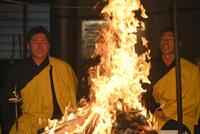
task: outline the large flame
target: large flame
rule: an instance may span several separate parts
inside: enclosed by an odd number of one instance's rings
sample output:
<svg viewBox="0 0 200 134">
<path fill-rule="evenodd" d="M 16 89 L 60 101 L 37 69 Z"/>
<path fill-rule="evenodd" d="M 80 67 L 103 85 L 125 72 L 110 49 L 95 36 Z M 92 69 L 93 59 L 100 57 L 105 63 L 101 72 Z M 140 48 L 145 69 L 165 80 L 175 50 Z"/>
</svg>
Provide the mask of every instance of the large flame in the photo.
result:
<svg viewBox="0 0 200 134">
<path fill-rule="evenodd" d="M 141 93 L 145 91 L 141 88 L 141 81 L 149 83 L 147 76 L 149 75 L 150 64 L 145 61 L 149 60 L 149 51 L 146 51 L 142 54 L 138 55 L 135 48 L 138 39 L 137 32 L 145 30 L 145 24 L 137 19 L 138 15 L 136 12 L 139 13 L 140 12 L 139 16 L 144 18 L 148 18 L 143 7 L 139 0 L 109 0 L 107 5 L 102 11 L 106 24 L 100 29 L 98 37 L 96 43 L 95 56 L 100 56 L 101 58 L 99 65 L 90 68 L 91 91 L 89 104 L 86 102 L 84 106 L 79 108 L 76 114 L 66 115 L 64 120 L 71 121 L 69 120 L 79 119 L 78 123 L 75 126 L 75 128 L 70 128 L 70 125 L 67 129 L 68 133 L 82 133 L 105 134 L 111 134 L 113 125 L 116 120 L 116 115 L 117 111 L 122 111 L 129 112 L 133 110 L 135 112 L 139 112 L 145 116 L 146 112 L 141 103 Z M 147 41 L 144 36 L 140 38 L 144 47 L 147 47 Z"/>
</svg>

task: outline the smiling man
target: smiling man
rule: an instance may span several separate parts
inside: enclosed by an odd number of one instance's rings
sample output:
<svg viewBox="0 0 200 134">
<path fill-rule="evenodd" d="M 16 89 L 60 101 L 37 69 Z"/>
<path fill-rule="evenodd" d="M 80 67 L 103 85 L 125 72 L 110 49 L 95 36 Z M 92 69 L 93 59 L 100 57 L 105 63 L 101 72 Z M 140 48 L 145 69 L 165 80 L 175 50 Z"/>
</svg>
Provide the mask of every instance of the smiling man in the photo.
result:
<svg viewBox="0 0 200 134">
<path fill-rule="evenodd" d="M 20 116 L 18 119 L 19 126 L 18 133 L 36 134 L 38 131 L 46 126 L 48 122 L 48 119 L 60 119 L 64 113 L 67 106 L 73 109 L 76 108 L 76 101 L 77 79 L 75 74 L 72 69 L 70 65 L 59 59 L 55 58 L 49 56 L 50 45 L 50 34 L 43 26 L 38 26 L 31 29 L 27 34 L 28 48 L 31 54 L 29 58 L 19 63 L 14 64 L 8 74 L 6 80 L 4 87 L 1 91 L 1 103 L 0 108 L 1 112 L 2 132 L 3 134 L 12 133 L 16 133 L 14 110 L 14 104 L 10 104 L 8 101 L 15 87 L 17 88 L 17 92 L 21 94 L 22 99 L 23 103 L 21 104 L 19 112 Z"/>
</svg>

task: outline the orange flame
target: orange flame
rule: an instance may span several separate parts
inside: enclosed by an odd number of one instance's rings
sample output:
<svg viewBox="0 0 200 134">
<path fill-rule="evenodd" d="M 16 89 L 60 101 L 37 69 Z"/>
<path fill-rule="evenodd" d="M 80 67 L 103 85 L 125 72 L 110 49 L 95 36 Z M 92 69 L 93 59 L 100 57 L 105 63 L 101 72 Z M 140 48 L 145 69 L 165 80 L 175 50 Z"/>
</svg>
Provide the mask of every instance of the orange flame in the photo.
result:
<svg viewBox="0 0 200 134">
<path fill-rule="evenodd" d="M 72 131 L 67 133 L 85 133 L 89 132 L 95 134 L 99 133 L 110 134 L 112 133 L 112 128 L 113 124 L 116 120 L 116 114 L 117 110 L 127 112 L 133 109 L 139 111 L 145 116 L 146 112 L 142 105 L 140 101 L 141 93 L 145 91 L 141 88 L 141 81 L 149 83 L 148 79 L 150 64 L 145 61 L 149 60 L 149 50 L 139 56 L 135 50 L 135 46 L 137 42 L 137 31 L 145 31 L 145 24 L 137 19 L 136 11 L 140 10 L 141 12 L 140 16 L 144 18 L 148 18 L 143 7 L 139 0 L 109 0 L 107 5 L 102 11 L 102 13 L 106 22 L 105 26 L 101 28 L 97 40 L 95 52 L 94 54 L 100 56 L 101 58 L 100 64 L 98 66 L 90 68 L 90 77 L 92 85 L 91 88 L 90 102 L 85 105 L 84 107 L 78 108 L 78 112 L 74 116 L 73 118 L 78 118 L 82 117 L 84 121 L 75 127 Z M 141 39 L 144 47 L 147 47 L 147 41 L 144 36 Z M 65 120 L 69 120 L 69 116 L 65 116 Z"/>
</svg>

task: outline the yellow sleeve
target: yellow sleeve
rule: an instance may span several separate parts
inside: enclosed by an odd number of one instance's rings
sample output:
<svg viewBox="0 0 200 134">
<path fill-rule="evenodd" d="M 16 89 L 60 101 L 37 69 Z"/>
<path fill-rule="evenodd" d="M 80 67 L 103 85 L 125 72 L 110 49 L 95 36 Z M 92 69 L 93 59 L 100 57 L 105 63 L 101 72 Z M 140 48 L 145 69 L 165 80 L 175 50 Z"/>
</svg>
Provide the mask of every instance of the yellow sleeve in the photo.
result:
<svg viewBox="0 0 200 134">
<path fill-rule="evenodd" d="M 58 101 L 60 107 L 63 113 L 65 112 L 65 108 L 69 106 L 71 108 L 76 108 L 76 101 L 77 85 L 78 83 L 77 78 L 71 66 L 63 61 L 54 58 L 50 60 L 53 67 L 53 74 L 54 84 Z"/>
</svg>

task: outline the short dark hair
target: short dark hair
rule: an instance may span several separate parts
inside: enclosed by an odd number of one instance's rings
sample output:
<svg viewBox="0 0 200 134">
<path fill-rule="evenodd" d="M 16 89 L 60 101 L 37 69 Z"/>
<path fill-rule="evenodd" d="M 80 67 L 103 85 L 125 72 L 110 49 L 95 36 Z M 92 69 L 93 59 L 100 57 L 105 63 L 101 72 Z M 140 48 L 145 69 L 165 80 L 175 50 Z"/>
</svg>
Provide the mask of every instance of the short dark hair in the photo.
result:
<svg viewBox="0 0 200 134">
<path fill-rule="evenodd" d="M 30 43 L 31 38 L 36 34 L 41 33 L 45 34 L 47 38 L 49 41 L 50 43 L 51 39 L 50 32 L 45 28 L 42 26 L 37 26 L 35 27 L 34 27 L 28 31 L 27 36 L 27 41 Z"/>
<path fill-rule="evenodd" d="M 163 28 L 160 32 L 160 38 L 161 36 L 164 32 L 170 32 L 174 33 L 174 30 L 172 26 L 170 26 Z"/>
<path fill-rule="evenodd" d="M 173 32 L 171 33 L 175 34 L 174 31 L 174 27 L 173 26 L 169 26 L 164 28 L 160 31 L 160 36 L 158 37 L 161 37 L 164 32 Z M 178 41 L 181 41 L 181 35 L 180 31 L 178 31 L 178 35 L 179 37 Z"/>
</svg>

